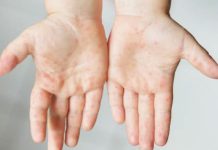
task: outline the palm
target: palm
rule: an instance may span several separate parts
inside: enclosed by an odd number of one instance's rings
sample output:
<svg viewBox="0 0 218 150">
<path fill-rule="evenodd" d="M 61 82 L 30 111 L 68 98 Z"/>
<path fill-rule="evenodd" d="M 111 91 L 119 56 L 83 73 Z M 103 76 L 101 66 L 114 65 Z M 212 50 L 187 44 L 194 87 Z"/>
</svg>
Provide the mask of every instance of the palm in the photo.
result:
<svg viewBox="0 0 218 150">
<path fill-rule="evenodd" d="M 57 16 L 50 16 L 47 20 L 43 21 L 43 22 L 32 29 L 32 33 L 35 37 L 35 48 L 32 53 L 36 64 L 37 70 L 37 75 L 39 78 L 42 88 L 47 90 L 52 93 L 57 93 L 62 96 L 66 97 L 78 94 L 82 94 L 91 90 L 98 88 L 102 88 L 104 84 L 106 78 L 107 66 L 107 55 L 105 39 L 102 25 L 96 21 L 90 20 L 73 21 L 66 20 Z"/>
<path fill-rule="evenodd" d="M 175 71 L 176 67 L 180 60 L 181 52 L 184 36 L 184 31 L 180 27 L 172 23 L 174 22 L 167 18 L 166 19 L 156 23 L 154 22 L 143 22 L 142 18 L 126 17 L 122 17 L 117 19 L 111 37 L 111 49 L 110 54 L 111 58 L 110 73 L 111 71 L 110 78 L 116 80 L 118 79 L 121 84 L 128 88 L 141 93 L 153 92 L 156 93 L 159 89 L 161 85 L 160 84 L 166 85 L 170 83 Z M 120 60 L 119 57 L 125 58 Z M 118 31 L 121 34 L 117 34 Z"/>
<path fill-rule="evenodd" d="M 80 127 L 82 125 L 84 129 L 89 130 L 94 126 L 99 108 L 104 84 L 107 76 L 107 71 L 108 59 L 106 41 L 102 24 L 100 20 L 79 18 L 72 18 L 57 14 L 53 14 L 43 21 L 25 31 L 20 37 L 10 44 L 2 54 L 0 66 L 0 74 L 3 75 L 11 70 L 29 54 L 33 55 L 36 67 L 36 79 L 31 98 L 31 107 L 30 111 L 31 127 L 33 137 L 36 142 L 41 142 L 45 137 L 47 115 L 47 111 L 50 106 L 49 125 L 49 130 L 48 134 L 49 142 L 49 149 L 58 150 L 62 148 L 63 143 L 66 117 L 67 117 L 66 140 L 66 144 L 70 146 L 75 146 L 78 140 Z"/>
<path fill-rule="evenodd" d="M 129 139 L 132 144 L 139 144 L 145 148 L 152 148 L 155 140 L 157 144 L 161 145 L 165 144 L 168 136 L 170 121 L 173 90 L 173 82 L 174 76 L 177 66 L 182 58 L 185 58 L 191 62 L 195 67 L 199 68 L 202 72 L 211 77 L 218 77 L 218 69 L 217 65 L 197 43 L 191 35 L 184 29 L 167 16 L 161 16 L 150 19 L 146 19 L 142 17 L 124 16 L 117 16 L 110 38 L 110 56 L 109 79 L 109 90 L 110 100 L 114 117 L 117 122 L 122 122 L 126 119 L 127 128 Z"/>
</svg>

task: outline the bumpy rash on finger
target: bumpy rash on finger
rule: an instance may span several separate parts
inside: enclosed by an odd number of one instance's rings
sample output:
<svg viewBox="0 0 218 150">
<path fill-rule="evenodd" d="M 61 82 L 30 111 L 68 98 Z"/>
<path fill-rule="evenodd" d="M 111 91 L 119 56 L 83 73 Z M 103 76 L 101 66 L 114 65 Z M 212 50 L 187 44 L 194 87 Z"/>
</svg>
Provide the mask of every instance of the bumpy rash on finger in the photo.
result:
<svg viewBox="0 0 218 150">
<path fill-rule="evenodd" d="M 46 132 L 47 118 L 47 114 L 49 106 L 50 106 L 51 100 L 52 95 L 44 90 L 35 85 L 32 91 L 31 97 L 30 112 L 30 117 L 31 131 L 33 140 L 37 143 L 43 142 L 45 139 Z"/>
<path fill-rule="evenodd" d="M 81 123 L 82 123 L 83 111 L 85 103 L 85 95 L 79 95 L 77 96 L 72 96 L 70 99 L 70 106 L 67 118 L 67 124 L 66 135 L 65 142 L 69 147 L 73 147 L 77 145 L 80 133 Z"/>
<path fill-rule="evenodd" d="M 0 76 L 4 75 L 4 74 L 8 73 L 12 70 L 20 63 L 29 55 L 31 50 L 33 49 L 32 46 L 32 37 L 28 34 L 25 32 L 19 36 L 19 37 L 9 44 L 5 50 L 3 52 L 0 59 Z"/>
<path fill-rule="evenodd" d="M 152 94 L 148 94 L 146 95 L 139 95 L 139 101 L 138 105 L 139 109 L 139 143 L 142 150 L 153 150 L 154 146 L 154 95 Z"/>
<path fill-rule="evenodd" d="M 118 123 L 123 123 L 125 120 L 125 112 L 123 104 L 123 94 L 124 90 L 123 87 L 116 83 L 112 81 L 109 81 L 108 84 L 108 89 L 109 97 L 112 113 L 114 120 Z"/>
<path fill-rule="evenodd" d="M 139 141 L 139 131 L 138 108 L 138 97 L 137 93 L 127 90 L 125 90 L 124 93 L 124 105 L 125 109 L 126 123 L 127 132 L 129 141 L 132 145 L 138 145 Z"/>
<path fill-rule="evenodd" d="M 169 93 L 156 93 L 155 98 L 155 143 L 160 146 L 164 146 L 167 142 L 169 134 L 170 129 L 171 117 L 172 102 L 173 100 L 172 92 L 167 92 Z"/>
<path fill-rule="evenodd" d="M 218 77 L 218 65 L 216 62 L 209 54 L 194 38 L 194 37 L 187 33 L 187 34 L 184 41 L 184 46 L 183 55 L 181 56 L 187 60 L 196 68 L 201 72 L 207 76 L 211 78 L 213 78 L 217 79 Z"/>
<path fill-rule="evenodd" d="M 49 115 L 48 132 L 48 150 L 62 150 L 64 138 L 65 124 L 66 117 L 68 112 L 68 103 L 67 99 L 58 97 L 57 97 L 55 98 L 54 98 L 51 104 L 50 112 Z"/>
<path fill-rule="evenodd" d="M 91 91 L 87 93 L 86 94 L 85 100 L 86 98 L 85 107 L 83 113 L 82 128 L 87 131 L 91 130 L 94 126 L 97 119 L 98 114 L 100 107 L 103 91 L 103 88 L 99 88 L 101 89 L 98 89 Z"/>
</svg>

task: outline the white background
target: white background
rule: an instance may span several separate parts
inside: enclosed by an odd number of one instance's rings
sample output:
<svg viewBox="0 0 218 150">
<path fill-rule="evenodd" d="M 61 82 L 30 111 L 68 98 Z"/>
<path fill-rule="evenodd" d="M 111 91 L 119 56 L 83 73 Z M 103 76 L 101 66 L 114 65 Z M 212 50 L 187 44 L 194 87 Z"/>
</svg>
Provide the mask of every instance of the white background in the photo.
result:
<svg viewBox="0 0 218 150">
<path fill-rule="evenodd" d="M 218 150 L 218 81 L 206 78 L 197 71 L 189 64 L 185 61 L 182 61 L 177 71 L 174 88 L 175 99 L 174 100 L 172 125 L 169 143 L 163 148 L 157 148 L 154 150 Z M 24 63 L 18 67 L 11 73 L 4 77 L 0 78 L 0 150 L 46 150 L 46 143 L 38 145 L 33 143 L 30 135 L 28 114 L 29 110 L 29 98 L 34 79 L 34 65 L 30 56 Z M 196 38 L 210 53 L 218 62 L 218 0 L 173 0 L 171 12 L 173 18 L 191 32 Z M 42 19 L 46 16 L 43 0 L 0 0 L 0 48 L 1 50 L 24 29 L 34 23 Z M 105 91 L 101 109 L 96 126 L 93 131 L 86 133 L 82 132 L 79 144 L 75 150 L 137 150 L 128 144 L 125 130 L 125 126 L 119 126 L 113 122 L 108 102 L 108 97 Z M 113 1 L 105 0 L 104 5 L 104 12 L 103 19 L 107 34 L 109 34 L 114 18 L 114 6 Z"/>
</svg>

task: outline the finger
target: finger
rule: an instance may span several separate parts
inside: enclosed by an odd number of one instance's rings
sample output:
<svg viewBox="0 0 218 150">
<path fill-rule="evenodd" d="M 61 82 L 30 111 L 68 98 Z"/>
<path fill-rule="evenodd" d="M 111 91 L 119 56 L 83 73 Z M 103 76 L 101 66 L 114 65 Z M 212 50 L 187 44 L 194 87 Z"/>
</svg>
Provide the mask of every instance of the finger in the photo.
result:
<svg viewBox="0 0 218 150">
<path fill-rule="evenodd" d="M 35 85 L 32 91 L 31 97 L 30 112 L 30 117 L 31 131 L 33 140 L 37 143 L 43 142 L 45 139 L 46 133 L 47 115 L 48 109 L 50 105 L 52 95 Z"/>
<path fill-rule="evenodd" d="M 118 84 L 114 82 L 110 81 L 108 83 L 108 89 L 109 97 L 112 113 L 114 120 L 118 123 L 123 123 L 125 120 L 125 113 L 123 103 L 123 90 L 122 86 L 121 86 Z"/>
<path fill-rule="evenodd" d="M 126 123 L 127 131 L 129 142 L 133 145 L 138 145 L 139 129 L 138 116 L 138 95 L 135 93 L 131 91 L 125 90 L 124 95 L 124 105 L 125 109 Z"/>
<path fill-rule="evenodd" d="M 48 132 L 48 150 L 62 150 L 64 138 L 65 124 L 65 118 L 68 112 L 68 102 L 67 100 L 63 98 L 57 97 L 52 101 L 50 111 L 49 117 Z"/>
<path fill-rule="evenodd" d="M 170 128 L 171 118 L 172 100 L 173 98 L 172 93 L 157 93 L 155 96 L 155 143 L 160 146 L 164 146 L 167 142 L 169 134 Z"/>
<path fill-rule="evenodd" d="M 14 68 L 21 62 L 29 55 L 32 48 L 32 40 L 30 35 L 25 32 L 19 36 L 19 37 L 9 44 L 5 50 L 3 52 L 0 59 L 0 76 L 1 76 L 9 72 Z"/>
<path fill-rule="evenodd" d="M 218 78 L 218 65 L 216 62 L 209 54 L 191 35 L 187 35 L 187 37 L 184 41 L 184 46 L 183 57 L 187 60 L 196 68 L 204 74 L 209 77 L 214 78 Z"/>
<path fill-rule="evenodd" d="M 85 103 L 85 97 L 84 95 L 80 95 L 78 96 L 72 96 L 70 100 L 70 106 L 68 114 L 66 136 L 66 143 L 69 147 L 73 147 L 77 145 L 80 133 L 81 123 L 82 123 L 83 111 Z"/>
<path fill-rule="evenodd" d="M 92 129 L 93 128 L 96 121 L 100 106 L 101 100 L 102 98 L 103 88 L 99 88 L 101 89 L 98 89 L 91 91 L 86 94 L 86 100 L 85 107 L 83 113 L 82 128 L 87 131 Z"/>
<path fill-rule="evenodd" d="M 139 143 L 142 150 L 153 150 L 154 146 L 154 102 L 154 98 L 153 94 L 150 94 L 146 95 L 139 95 L 139 131 Z"/>
</svg>

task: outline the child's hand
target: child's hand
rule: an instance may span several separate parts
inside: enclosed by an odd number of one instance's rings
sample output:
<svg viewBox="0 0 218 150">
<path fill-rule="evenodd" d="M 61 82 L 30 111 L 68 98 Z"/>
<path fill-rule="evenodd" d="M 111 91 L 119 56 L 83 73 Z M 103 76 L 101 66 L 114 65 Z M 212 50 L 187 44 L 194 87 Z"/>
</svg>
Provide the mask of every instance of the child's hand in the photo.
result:
<svg viewBox="0 0 218 150">
<path fill-rule="evenodd" d="M 50 15 L 43 21 L 28 29 L 23 33 L 4 50 L 0 60 L 0 75 L 10 72 L 15 66 L 23 61 L 28 55 L 32 55 L 36 66 L 36 79 L 31 98 L 30 115 L 32 135 L 35 142 L 41 142 L 45 139 L 47 116 L 47 112 L 50 107 L 48 127 L 48 143 L 49 150 L 61 150 L 63 145 L 65 126 L 65 121 L 67 121 L 66 128 L 66 144 L 70 146 L 75 146 L 78 141 L 81 125 L 86 130 L 90 130 L 94 126 L 99 109 L 103 88 L 107 76 L 108 62 L 107 45 L 103 27 L 100 19 L 93 18 L 83 18 L 68 16 L 61 13 L 54 13 Z"/>
<path fill-rule="evenodd" d="M 109 42 L 110 52 L 109 77 L 109 82 L 108 86 L 109 90 L 110 101 L 114 118 L 119 123 L 126 122 L 129 141 L 134 145 L 140 144 L 141 150 L 152 150 L 155 142 L 159 145 L 164 145 L 167 141 L 169 133 L 171 116 L 171 111 L 173 96 L 173 82 L 176 69 L 181 59 L 186 59 L 196 68 L 209 77 L 214 78 L 218 78 L 218 66 L 214 60 L 209 55 L 196 41 L 187 31 L 175 22 L 167 15 L 146 16 L 124 15 L 119 14 L 116 18 Z"/>
</svg>

